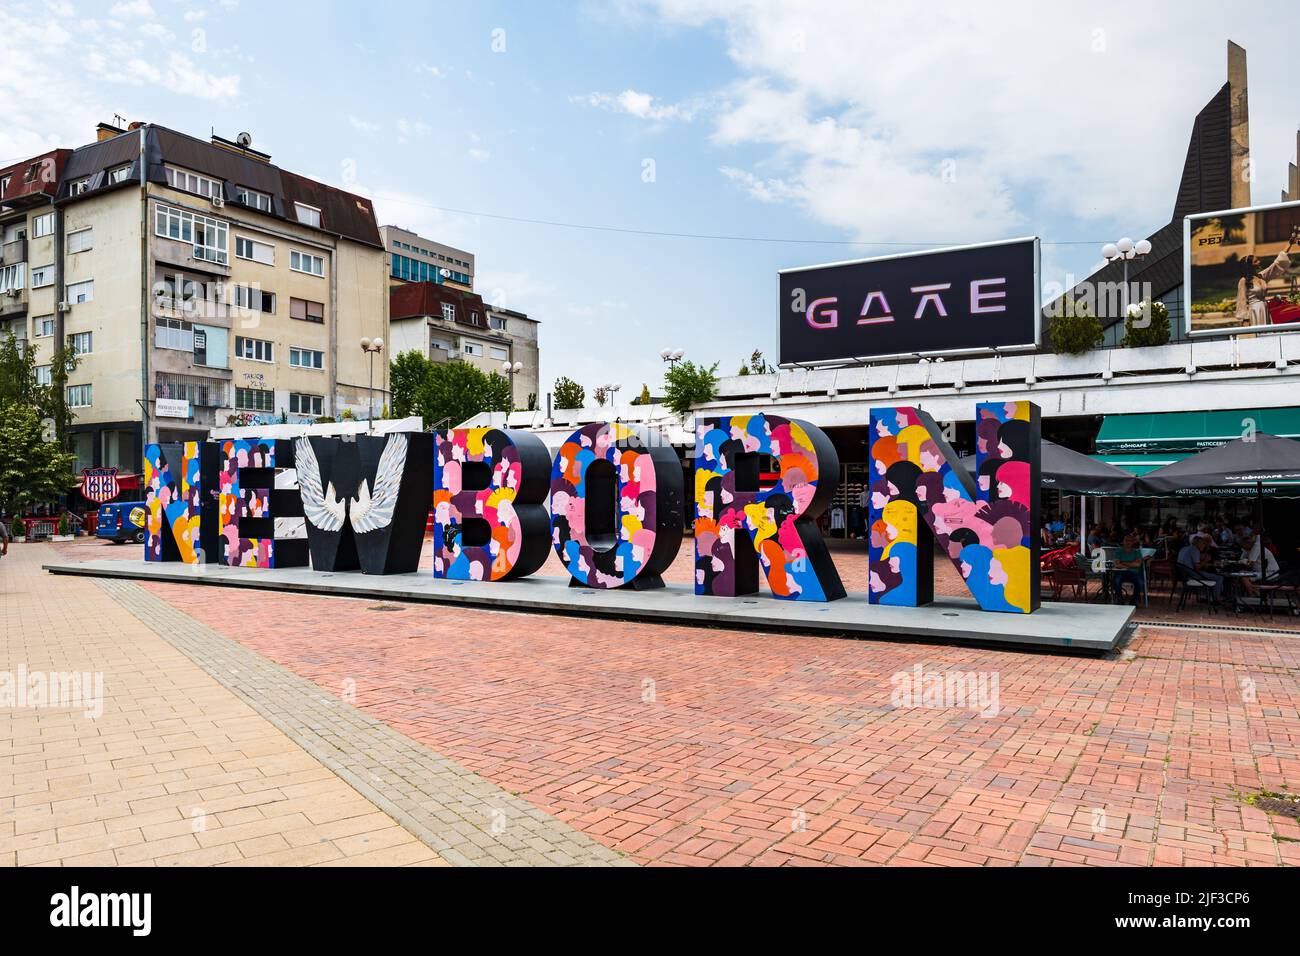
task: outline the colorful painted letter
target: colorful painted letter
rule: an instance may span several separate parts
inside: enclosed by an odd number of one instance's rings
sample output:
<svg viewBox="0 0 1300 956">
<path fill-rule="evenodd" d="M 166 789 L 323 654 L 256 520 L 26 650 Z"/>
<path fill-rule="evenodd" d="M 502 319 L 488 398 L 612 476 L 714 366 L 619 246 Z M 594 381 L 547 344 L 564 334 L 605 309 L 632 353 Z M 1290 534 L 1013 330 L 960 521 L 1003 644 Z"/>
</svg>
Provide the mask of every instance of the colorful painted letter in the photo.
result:
<svg viewBox="0 0 1300 956">
<path fill-rule="evenodd" d="M 645 589 L 663 586 L 662 575 L 679 551 L 684 526 L 682 466 L 675 453 L 658 433 L 617 423 L 598 422 L 583 426 L 569 436 L 556 455 L 551 470 L 552 543 L 571 578 L 570 585 L 597 588 L 627 587 Z"/>
<path fill-rule="evenodd" d="M 774 598 L 826 602 L 844 597 L 846 593 L 815 521 L 832 500 L 838 482 L 839 460 L 832 443 L 820 429 L 806 422 L 756 414 L 745 416 L 696 419 L 695 478 L 695 593 L 731 597 L 758 592 L 757 570 L 760 560 Z M 770 470 L 777 473 L 777 481 L 768 488 L 760 478 L 761 457 L 770 455 Z"/>
<path fill-rule="evenodd" d="M 933 550 L 935 541 L 959 569 L 968 589 L 983 610 L 1028 614 L 1039 607 L 1039 566 L 1037 554 L 1038 495 L 1040 480 L 1040 419 L 1037 405 L 1024 402 L 979 403 L 976 418 L 976 478 L 971 478 L 929 414 L 912 407 L 873 409 L 870 415 L 871 457 L 869 601 L 881 605 L 916 606 L 933 601 Z"/>
<path fill-rule="evenodd" d="M 210 508 L 204 509 L 202 455 L 208 450 L 205 442 L 149 444 L 144 453 L 144 473 L 146 512 L 146 533 L 145 560 L 156 562 L 178 561 L 194 565 L 216 560 L 215 555 L 205 554 L 202 538 L 204 510 L 208 512 L 208 524 L 215 524 L 215 515 Z"/>
<path fill-rule="evenodd" d="M 229 566 L 266 568 L 305 566 L 308 562 L 307 538 L 276 539 L 275 518 L 302 517 L 301 498 L 296 490 L 277 488 L 276 472 L 294 466 L 293 443 L 287 440 L 230 439 L 220 443 L 219 502 L 219 533 L 221 540 L 221 564 Z"/>
<path fill-rule="evenodd" d="M 545 505 L 550 455 L 541 439 L 528 432 L 482 428 L 443 430 L 434 435 L 434 577 L 462 580 L 502 581 L 526 577 L 542 567 L 549 552 L 549 518 Z"/>
</svg>

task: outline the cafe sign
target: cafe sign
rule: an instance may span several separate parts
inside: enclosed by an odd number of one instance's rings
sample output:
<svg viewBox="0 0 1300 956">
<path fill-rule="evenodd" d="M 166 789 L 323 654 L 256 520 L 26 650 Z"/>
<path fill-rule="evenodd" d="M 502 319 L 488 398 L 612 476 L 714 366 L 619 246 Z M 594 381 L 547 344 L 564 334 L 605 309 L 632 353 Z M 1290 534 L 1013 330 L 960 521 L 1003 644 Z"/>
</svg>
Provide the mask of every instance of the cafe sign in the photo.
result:
<svg viewBox="0 0 1300 956">
<path fill-rule="evenodd" d="M 117 467 L 85 468 L 82 473 L 81 494 L 88 500 L 98 504 L 102 504 L 112 500 L 120 494 L 121 489 L 117 478 L 118 472 Z"/>
</svg>

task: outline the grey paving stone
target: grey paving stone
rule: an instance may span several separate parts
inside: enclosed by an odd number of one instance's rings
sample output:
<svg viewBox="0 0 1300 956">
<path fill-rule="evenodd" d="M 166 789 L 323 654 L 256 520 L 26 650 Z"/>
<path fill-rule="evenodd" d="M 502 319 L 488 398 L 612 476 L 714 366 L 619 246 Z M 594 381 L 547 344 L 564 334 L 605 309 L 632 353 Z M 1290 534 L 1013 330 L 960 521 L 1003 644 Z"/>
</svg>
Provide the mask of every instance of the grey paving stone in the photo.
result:
<svg viewBox="0 0 1300 956">
<path fill-rule="evenodd" d="M 100 579 L 97 583 L 109 595 L 339 776 L 453 865 L 635 865 L 633 861 L 489 781 L 411 739 L 243 645 L 220 634 L 127 579 Z M 505 814 L 506 828 L 502 834 L 492 834 L 493 810 Z M 537 853 L 543 844 L 549 852 Z"/>
</svg>

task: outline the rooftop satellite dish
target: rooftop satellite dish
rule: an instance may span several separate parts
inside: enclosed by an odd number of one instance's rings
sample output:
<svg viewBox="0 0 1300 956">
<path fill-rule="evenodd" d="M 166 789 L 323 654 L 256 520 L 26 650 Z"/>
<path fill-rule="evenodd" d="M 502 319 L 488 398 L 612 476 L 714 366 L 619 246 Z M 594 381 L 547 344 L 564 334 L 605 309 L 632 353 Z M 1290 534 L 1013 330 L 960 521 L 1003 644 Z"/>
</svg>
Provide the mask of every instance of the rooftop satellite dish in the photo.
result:
<svg viewBox="0 0 1300 956">
<path fill-rule="evenodd" d="M 251 146 L 252 142 L 251 134 L 247 132 L 240 132 L 237 137 L 237 141 L 240 146 L 246 148 Z"/>
<path fill-rule="evenodd" d="M 443 278 L 447 278 L 451 276 L 451 271 L 446 268 L 442 268 L 438 271 Z"/>
</svg>

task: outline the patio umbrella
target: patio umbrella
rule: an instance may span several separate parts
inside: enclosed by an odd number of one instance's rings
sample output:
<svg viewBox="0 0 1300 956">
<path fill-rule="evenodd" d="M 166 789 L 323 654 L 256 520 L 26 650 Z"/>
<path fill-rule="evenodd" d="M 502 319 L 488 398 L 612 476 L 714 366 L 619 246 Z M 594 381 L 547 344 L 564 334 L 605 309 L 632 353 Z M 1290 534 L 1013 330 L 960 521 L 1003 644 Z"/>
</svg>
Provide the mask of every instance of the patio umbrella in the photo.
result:
<svg viewBox="0 0 1300 956">
<path fill-rule="evenodd" d="M 1136 488 L 1137 480 L 1134 475 L 1115 466 L 1044 439 L 1041 444 L 1041 483 L 1043 487 L 1071 494 L 1110 495 L 1132 495 L 1141 493 Z M 960 461 L 970 472 L 975 470 L 976 456 L 965 456 Z"/>
<path fill-rule="evenodd" d="M 1137 479 L 1140 493 L 1152 495 L 1261 494 L 1263 486 L 1281 483 L 1300 483 L 1300 442 L 1256 432 L 1253 437 L 1238 439 L 1160 468 Z"/>
</svg>

